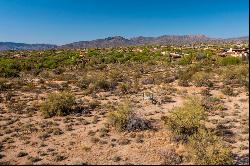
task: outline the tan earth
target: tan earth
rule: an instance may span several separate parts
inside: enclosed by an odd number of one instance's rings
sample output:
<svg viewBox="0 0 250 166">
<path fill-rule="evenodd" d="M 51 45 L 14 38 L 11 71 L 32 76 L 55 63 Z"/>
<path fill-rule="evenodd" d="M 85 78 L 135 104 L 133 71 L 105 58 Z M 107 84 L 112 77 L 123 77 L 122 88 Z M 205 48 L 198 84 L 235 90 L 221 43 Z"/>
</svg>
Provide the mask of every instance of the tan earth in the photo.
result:
<svg viewBox="0 0 250 166">
<path fill-rule="evenodd" d="M 70 91 L 75 94 L 78 100 L 89 101 L 97 100 L 101 102 L 100 106 L 92 110 L 90 114 L 74 114 L 63 117 L 55 117 L 44 119 L 39 111 L 29 111 L 32 113 L 13 113 L 7 110 L 7 103 L 15 102 L 22 103 L 16 107 L 31 106 L 39 102 L 50 93 L 56 91 L 58 86 L 64 82 L 55 80 L 41 84 L 38 79 L 33 79 L 35 87 L 32 91 L 15 90 L 10 100 L 6 101 L 7 92 L 1 92 L 1 96 L 6 102 L 0 102 L 0 124 L 1 128 L 0 135 L 1 155 L 0 160 L 1 164 L 165 164 L 168 152 L 174 148 L 179 155 L 186 154 L 185 149 L 182 145 L 172 141 L 170 132 L 165 127 L 161 117 L 165 115 L 174 107 L 181 106 L 188 96 L 197 96 L 202 97 L 200 93 L 204 87 L 197 87 L 193 86 L 185 87 L 178 86 L 177 81 L 167 84 L 154 85 L 152 84 L 143 86 L 143 90 L 135 94 L 125 95 L 121 95 L 109 92 L 102 92 L 95 94 L 98 96 L 87 96 L 78 88 L 72 84 L 66 82 L 71 87 Z M 224 106 L 228 109 L 209 115 L 207 126 L 213 128 L 219 123 L 227 127 L 227 134 L 225 140 L 233 148 L 233 152 L 238 155 L 238 163 L 244 163 L 248 162 L 249 138 L 248 126 L 249 114 L 249 97 L 247 92 L 241 87 L 234 89 L 240 93 L 233 97 L 223 95 L 220 90 L 220 82 L 210 92 L 212 96 L 222 99 Z M 137 115 L 151 121 L 152 129 L 143 131 L 127 132 L 120 132 L 111 127 L 106 134 L 104 130 L 107 119 L 106 117 L 108 110 L 107 103 L 117 105 L 127 98 L 129 98 Z M 152 92 L 156 101 L 161 101 L 161 97 L 168 93 L 172 98 L 173 102 L 168 102 L 164 103 L 158 102 L 154 104 L 149 100 L 143 98 L 143 93 L 149 90 Z M 43 86 L 48 86 L 49 83 L 55 85 L 45 90 L 37 90 Z M 184 161 L 180 164 L 190 164 Z"/>
</svg>

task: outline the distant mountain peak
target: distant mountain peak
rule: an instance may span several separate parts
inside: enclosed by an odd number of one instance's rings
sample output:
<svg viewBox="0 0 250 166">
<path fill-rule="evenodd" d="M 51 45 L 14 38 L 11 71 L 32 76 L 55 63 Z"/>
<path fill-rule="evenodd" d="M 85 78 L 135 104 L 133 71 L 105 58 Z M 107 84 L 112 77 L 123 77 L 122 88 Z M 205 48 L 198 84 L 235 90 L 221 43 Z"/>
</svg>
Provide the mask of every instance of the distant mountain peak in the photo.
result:
<svg viewBox="0 0 250 166">
<path fill-rule="evenodd" d="M 104 38 L 108 40 L 117 39 L 126 39 L 124 37 L 120 36 L 112 36 L 114 37 L 110 37 Z"/>
<path fill-rule="evenodd" d="M 121 36 L 114 36 L 112 37 L 108 37 L 103 40 L 110 41 L 124 41 L 129 40 Z"/>
</svg>

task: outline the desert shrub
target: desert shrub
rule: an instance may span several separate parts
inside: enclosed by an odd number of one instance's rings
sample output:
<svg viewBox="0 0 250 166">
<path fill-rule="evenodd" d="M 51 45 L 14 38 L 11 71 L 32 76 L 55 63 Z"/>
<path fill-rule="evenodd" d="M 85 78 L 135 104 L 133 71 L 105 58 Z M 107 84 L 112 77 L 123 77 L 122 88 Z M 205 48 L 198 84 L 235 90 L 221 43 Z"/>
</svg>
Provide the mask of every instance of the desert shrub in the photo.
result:
<svg viewBox="0 0 250 166">
<path fill-rule="evenodd" d="M 176 152 L 172 147 L 171 149 L 169 149 L 163 153 L 164 158 L 164 162 L 161 164 L 166 165 L 177 165 L 181 164 L 183 159 L 182 159 L 183 157 Z"/>
<path fill-rule="evenodd" d="M 20 64 L 21 62 L 15 59 L 4 58 L 0 58 L 0 77 L 19 77 L 20 72 L 21 68 Z"/>
<path fill-rule="evenodd" d="M 20 151 L 17 155 L 17 157 L 23 157 L 28 155 L 28 153 L 23 151 Z"/>
<path fill-rule="evenodd" d="M 165 103 L 172 102 L 174 101 L 171 96 L 166 95 L 161 98 L 161 103 Z"/>
<path fill-rule="evenodd" d="M 81 88 L 82 89 L 87 89 L 88 88 L 90 83 L 91 83 L 91 80 L 87 78 L 82 78 L 77 82 L 77 86 Z"/>
<path fill-rule="evenodd" d="M 155 78 L 151 76 L 148 77 L 143 79 L 142 82 L 143 85 L 152 84 L 156 83 L 155 82 Z"/>
<path fill-rule="evenodd" d="M 147 120 L 142 118 L 135 115 L 136 116 L 132 116 L 132 118 L 130 118 L 127 124 L 126 129 L 128 131 L 135 131 L 142 130 L 146 130 L 151 128 L 150 122 Z"/>
<path fill-rule="evenodd" d="M 124 130 L 126 127 L 130 118 L 135 115 L 132 114 L 134 114 L 131 108 L 128 103 L 124 103 L 126 104 L 119 106 L 117 110 L 113 112 L 110 112 L 108 115 L 108 120 L 109 124 L 110 124 L 119 130 Z"/>
<path fill-rule="evenodd" d="M 205 59 L 196 63 L 202 66 L 204 71 L 206 72 L 210 72 L 213 71 L 214 67 L 214 62 L 210 59 Z"/>
<path fill-rule="evenodd" d="M 206 73 L 202 71 L 200 72 L 195 73 L 192 77 L 193 80 L 195 85 L 199 87 L 201 86 L 205 86 L 212 87 L 213 85 L 213 83 L 209 80 L 210 78 L 209 74 Z"/>
<path fill-rule="evenodd" d="M 3 77 L 9 78 L 10 77 L 19 77 L 20 71 L 19 71 L 16 69 L 2 68 L 0 68 L 0 76 Z"/>
<path fill-rule="evenodd" d="M 132 85 L 132 91 L 136 93 L 139 91 L 140 91 L 141 85 L 140 87 L 139 79 L 138 78 L 134 78 L 133 81 L 134 81 Z"/>
<path fill-rule="evenodd" d="M 7 79 L 4 78 L 0 78 L 0 91 L 2 91 L 6 90 L 10 88 L 10 84 L 9 86 Z"/>
<path fill-rule="evenodd" d="M 77 82 L 77 86 L 83 89 L 88 89 L 89 93 L 96 91 L 104 90 L 105 91 L 112 90 L 116 87 L 117 83 L 116 81 L 113 81 L 107 78 L 104 73 L 98 73 L 92 72 L 87 75 L 83 77 Z"/>
<path fill-rule="evenodd" d="M 201 93 L 199 93 L 203 96 L 211 96 L 209 89 L 205 89 L 201 90 Z"/>
<path fill-rule="evenodd" d="M 114 127 L 119 131 L 127 131 L 144 130 L 150 128 L 149 122 L 137 116 L 136 115 L 129 104 L 127 102 L 122 105 L 118 106 L 117 110 L 114 111 L 109 113 L 108 116 L 108 124 L 109 124 Z"/>
<path fill-rule="evenodd" d="M 23 114 L 26 107 L 27 106 L 25 102 L 21 101 L 19 102 L 11 102 L 7 104 L 7 107 L 9 112 L 13 112 L 19 114 Z"/>
<path fill-rule="evenodd" d="M 203 130 L 205 129 L 200 129 L 199 131 L 188 138 L 188 145 L 187 145 L 191 160 L 194 164 L 203 165 L 221 165 L 232 164 L 232 156 L 228 147 L 227 148 L 221 138 L 217 136 L 213 133 L 209 131 Z"/>
<path fill-rule="evenodd" d="M 104 70 L 106 68 L 106 64 L 101 64 L 103 63 L 97 65 L 94 67 L 98 70 Z"/>
<path fill-rule="evenodd" d="M 236 96 L 236 92 L 235 94 L 233 88 L 229 86 L 226 86 L 220 91 L 224 94 L 230 96 Z"/>
<path fill-rule="evenodd" d="M 46 80 L 53 78 L 54 78 L 54 74 L 48 70 L 43 69 L 42 72 L 40 72 L 38 76 L 44 79 L 48 79 Z"/>
<path fill-rule="evenodd" d="M 200 61 L 206 59 L 207 57 L 207 56 L 201 53 L 200 53 L 196 55 L 195 58 L 196 61 Z"/>
<path fill-rule="evenodd" d="M 180 59 L 179 61 L 178 59 L 178 64 L 181 65 L 187 65 L 192 63 L 193 56 L 191 55 L 185 55 L 186 56 L 182 56 Z"/>
<path fill-rule="evenodd" d="M 120 82 L 124 80 L 124 75 L 123 75 L 121 70 L 119 69 L 114 69 L 112 70 L 111 70 L 109 74 L 109 78 L 113 81 Z"/>
<path fill-rule="evenodd" d="M 120 85 L 119 83 L 118 90 L 118 91 L 124 94 L 128 93 L 130 89 L 130 87 L 128 83 L 121 83 Z"/>
<path fill-rule="evenodd" d="M 210 96 L 205 96 L 202 101 L 202 105 L 205 109 L 205 110 L 210 112 L 213 111 L 220 110 L 224 108 L 223 103 L 223 101 L 218 98 Z"/>
<path fill-rule="evenodd" d="M 235 65 L 240 63 L 242 61 L 237 57 L 229 56 L 225 56 L 227 57 L 224 57 L 220 59 L 219 60 L 219 64 L 222 65 L 226 66 L 227 65 Z"/>
<path fill-rule="evenodd" d="M 172 77 L 168 77 L 164 79 L 164 82 L 167 83 L 171 83 L 175 81 L 176 79 L 176 77 L 174 76 L 170 76 Z"/>
<path fill-rule="evenodd" d="M 169 75 L 170 77 L 170 73 L 168 72 L 160 72 L 158 73 L 154 73 L 153 77 L 154 79 L 154 83 L 157 84 L 161 84 L 163 82 L 169 82 L 167 81 L 172 82 L 175 80 L 175 77 L 170 78 Z"/>
<path fill-rule="evenodd" d="M 35 89 L 35 84 L 32 82 L 27 82 L 24 87 L 21 88 L 25 91 L 29 91 Z"/>
<path fill-rule="evenodd" d="M 179 86 L 188 87 L 189 86 L 189 82 L 186 80 L 179 80 L 178 83 Z"/>
<path fill-rule="evenodd" d="M 61 67 L 60 67 L 53 69 L 54 74 L 58 74 L 57 75 L 64 73 L 62 72 L 65 72 L 65 68 Z"/>
<path fill-rule="evenodd" d="M 223 70 L 222 71 L 221 76 L 222 74 L 223 83 L 227 85 L 232 84 L 239 84 L 245 86 L 249 85 L 248 84 L 249 76 L 249 70 L 247 65 L 238 65 L 240 66 L 231 67 L 230 65 L 230 68 L 227 68 Z"/>
<path fill-rule="evenodd" d="M 73 82 L 77 82 L 76 78 L 77 80 L 77 78 L 76 74 L 71 73 L 73 74 L 69 73 L 62 73 L 62 74 L 54 76 L 54 78 L 56 78 L 58 80 L 65 81 L 69 81 L 73 83 Z"/>
<path fill-rule="evenodd" d="M 94 101 L 89 102 L 88 107 L 90 109 L 94 109 L 100 106 L 101 104 L 101 102 L 97 100 L 92 100 Z"/>
<path fill-rule="evenodd" d="M 101 78 L 97 80 L 96 81 L 94 84 L 96 90 L 101 90 L 99 89 L 106 90 L 110 90 L 111 88 L 111 83 L 107 80 L 105 78 Z"/>
<path fill-rule="evenodd" d="M 179 85 L 188 86 L 188 83 L 192 77 L 195 73 L 201 70 L 201 67 L 198 65 L 192 64 L 194 65 L 190 65 L 190 66 L 183 69 L 178 70 L 177 74 L 179 79 Z"/>
<path fill-rule="evenodd" d="M 40 106 L 40 110 L 46 118 L 47 117 L 58 116 L 62 116 L 70 114 L 74 109 L 75 103 L 76 103 L 74 95 L 71 94 L 66 92 L 62 92 L 60 93 L 53 93 L 48 95 L 47 99 L 46 99 L 42 102 Z"/>
<path fill-rule="evenodd" d="M 171 110 L 169 115 L 164 117 L 163 119 L 167 128 L 169 128 L 175 135 L 179 136 L 184 140 L 186 140 L 188 136 L 189 136 L 197 132 L 200 127 L 202 127 L 202 123 L 201 122 L 205 117 L 204 109 L 201 104 L 199 100 L 195 98 L 191 98 L 181 107 L 176 107 Z"/>
</svg>

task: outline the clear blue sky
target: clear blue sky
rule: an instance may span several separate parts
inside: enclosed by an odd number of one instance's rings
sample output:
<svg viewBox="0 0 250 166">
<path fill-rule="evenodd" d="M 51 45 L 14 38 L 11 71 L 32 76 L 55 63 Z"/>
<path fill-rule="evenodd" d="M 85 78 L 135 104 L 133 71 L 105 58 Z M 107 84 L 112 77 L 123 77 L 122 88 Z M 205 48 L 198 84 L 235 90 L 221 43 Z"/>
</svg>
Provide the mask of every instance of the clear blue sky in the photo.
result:
<svg viewBox="0 0 250 166">
<path fill-rule="evenodd" d="M 191 34 L 204 34 L 213 37 L 218 37 L 225 38 L 230 37 L 249 36 L 249 0 L 0 0 L 0 41 L 7 41 L 31 43 L 42 43 L 63 44 L 76 41 L 89 40 L 111 36 L 121 35 L 128 38 L 136 36 L 156 36 L 172 34 L 176 35 Z"/>
</svg>

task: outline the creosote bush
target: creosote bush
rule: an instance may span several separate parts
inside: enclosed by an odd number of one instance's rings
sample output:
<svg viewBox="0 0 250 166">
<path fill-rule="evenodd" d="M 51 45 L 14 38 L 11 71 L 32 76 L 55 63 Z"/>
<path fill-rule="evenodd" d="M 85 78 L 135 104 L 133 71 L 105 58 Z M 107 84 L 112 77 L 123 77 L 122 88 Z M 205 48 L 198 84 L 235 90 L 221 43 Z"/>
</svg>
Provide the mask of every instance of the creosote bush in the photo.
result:
<svg viewBox="0 0 250 166">
<path fill-rule="evenodd" d="M 194 164 L 203 165 L 219 165 L 232 164 L 233 159 L 230 150 L 230 148 L 226 147 L 222 139 L 213 132 L 206 128 L 202 121 L 206 119 L 205 109 L 197 98 L 191 98 L 181 107 L 174 108 L 171 112 L 169 116 L 163 117 L 165 123 L 175 136 L 181 136 L 181 139 L 185 141 L 184 144 L 186 146 L 188 154 L 187 156 L 189 161 L 190 161 Z"/>
<path fill-rule="evenodd" d="M 137 116 L 136 115 L 128 102 L 126 102 L 122 105 L 118 106 L 118 108 L 114 111 L 109 113 L 108 116 L 108 124 L 114 127 L 119 131 L 132 131 L 141 130 L 145 130 L 150 128 L 150 125 L 148 121 Z"/>
<path fill-rule="evenodd" d="M 188 138 L 188 142 L 187 149 L 190 155 L 191 160 L 194 164 L 203 165 L 221 165 L 232 164 L 232 156 L 229 148 L 227 148 L 221 138 L 217 136 L 213 133 L 204 129 L 200 129 L 199 131 Z"/>
<path fill-rule="evenodd" d="M 75 100 L 75 96 L 67 92 L 62 92 L 60 93 L 53 93 L 48 95 L 47 99 L 46 99 L 42 102 L 40 106 L 40 110 L 46 118 L 54 116 L 64 116 L 69 114 L 73 111 L 75 110 L 75 106 L 76 102 Z"/>
<path fill-rule="evenodd" d="M 111 111 L 108 115 L 108 123 L 112 126 L 113 126 L 117 129 L 121 131 L 121 130 L 125 130 L 126 127 L 130 118 L 135 115 L 132 114 L 134 114 L 130 106 L 129 107 L 129 103 L 124 103 L 124 104 L 119 106 L 116 111 L 112 112 Z"/>
<path fill-rule="evenodd" d="M 209 74 L 208 74 L 205 72 L 202 71 L 200 72 L 195 73 L 192 77 L 193 80 L 195 85 L 199 87 L 203 86 L 212 87 L 213 85 L 214 84 L 210 81 L 210 77 Z"/>
<path fill-rule="evenodd" d="M 182 140 L 186 140 L 187 137 L 197 132 L 198 130 L 202 125 L 201 120 L 203 120 L 205 117 L 204 109 L 200 103 L 198 99 L 194 98 L 190 98 L 182 107 L 176 107 L 172 110 L 168 116 L 163 117 L 163 119 L 166 125 L 175 135 L 180 136 L 184 139 Z"/>
</svg>

